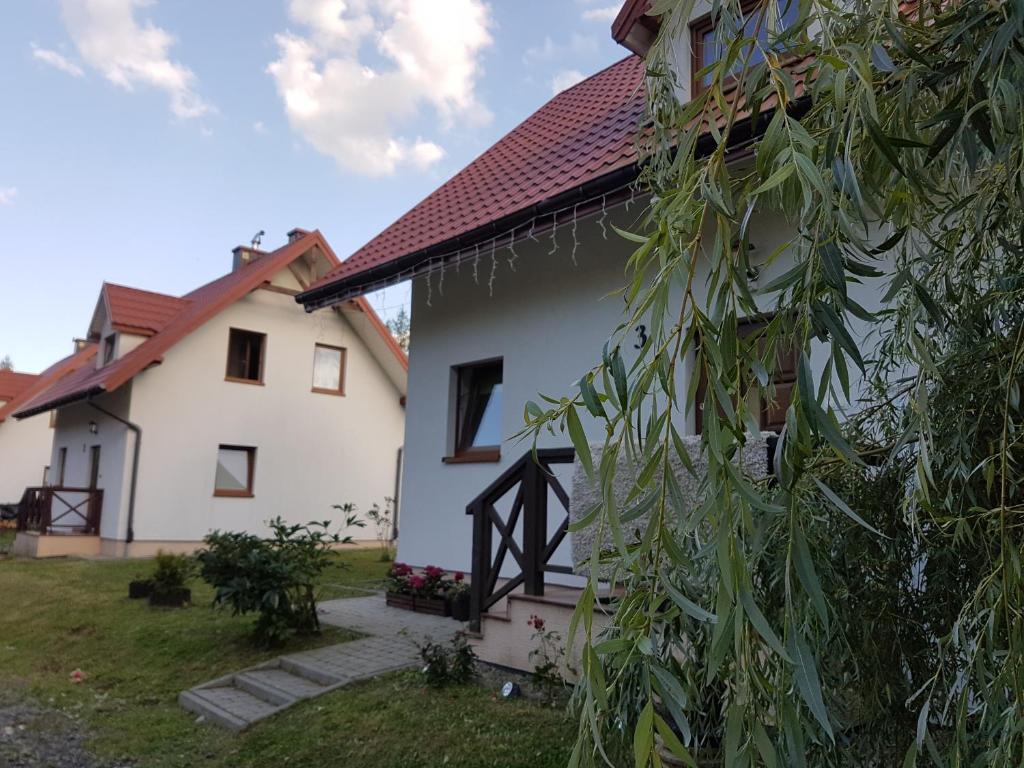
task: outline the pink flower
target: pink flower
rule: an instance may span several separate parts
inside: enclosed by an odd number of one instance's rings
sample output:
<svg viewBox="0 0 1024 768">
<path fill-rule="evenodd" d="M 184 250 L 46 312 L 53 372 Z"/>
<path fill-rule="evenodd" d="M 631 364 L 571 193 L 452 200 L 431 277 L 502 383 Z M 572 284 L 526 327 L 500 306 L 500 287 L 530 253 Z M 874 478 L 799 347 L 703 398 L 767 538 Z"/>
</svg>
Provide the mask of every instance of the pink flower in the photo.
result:
<svg viewBox="0 0 1024 768">
<path fill-rule="evenodd" d="M 425 584 L 425 581 L 422 576 L 414 575 L 409 578 L 409 583 L 412 588 L 417 590 L 422 589 Z"/>
<path fill-rule="evenodd" d="M 542 631 L 544 629 L 545 623 L 544 619 L 536 615 L 531 615 L 528 621 L 528 626 L 534 627 L 533 628 L 538 631 Z"/>
<path fill-rule="evenodd" d="M 443 577 L 446 571 L 436 566 L 428 565 L 424 568 L 424 572 L 427 578 L 433 580 L 437 580 Z"/>
<path fill-rule="evenodd" d="M 84 672 L 79 669 L 75 669 L 69 674 L 69 679 L 72 684 L 80 684 L 85 680 L 87 676 Z"/>
<path fill-rule="evenodd" d="M 459 583 L 463 581 L 466 575 L 461 571 L 456 571 L 453 576 L 455 582 Z"/>
</svg>

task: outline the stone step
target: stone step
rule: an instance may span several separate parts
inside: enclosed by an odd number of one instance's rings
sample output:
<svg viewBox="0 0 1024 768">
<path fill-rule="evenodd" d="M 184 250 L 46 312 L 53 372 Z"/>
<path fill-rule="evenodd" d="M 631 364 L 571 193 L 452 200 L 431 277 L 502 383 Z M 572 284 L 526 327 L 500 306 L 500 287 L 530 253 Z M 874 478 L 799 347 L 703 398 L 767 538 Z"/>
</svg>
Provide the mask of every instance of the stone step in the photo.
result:
<svg viewBox="0 0 1024 768">
<path fill-rule="evenodd" d="M 182 707 L 205 718 L 209 721 L 233 731 L 241 731 L 254 722 L 276 713 L 280 708 L 234 686 L 221 686 L 210 688 L 198 688 L 183 692 L 179 697 L 179 702 Z"/>
<path fill-rule="evenodd" d="M 342 682 L 343 678 L 328 672 L 307 660 L 287 656 L 280 659 L 280 669 L 293 675 L 310 681 L 325 687 L 334 686 Z"/>
<path fill-rule="evenodd" d="M 304 676 L 297 675 L 279 667 L 271 667 L 244 672 L 235 676 L 235 685 L 257 696 L 277 705 L 291 704 L 298 700 L 311 698 L 325 692 L 328 686 Z"/>
</svg>

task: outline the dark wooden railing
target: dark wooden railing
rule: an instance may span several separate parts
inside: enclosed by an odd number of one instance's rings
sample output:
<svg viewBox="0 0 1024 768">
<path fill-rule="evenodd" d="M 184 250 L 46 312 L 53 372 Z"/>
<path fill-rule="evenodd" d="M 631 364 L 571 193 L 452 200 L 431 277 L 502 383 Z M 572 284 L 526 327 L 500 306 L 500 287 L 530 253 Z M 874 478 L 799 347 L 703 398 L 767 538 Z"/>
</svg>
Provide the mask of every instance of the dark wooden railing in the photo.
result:
<svg viewBox="0 0 1024 768">
<path fill-rule="evenodd" d="M 482 614 L 521 585 L 526 595 L 543 596 L 546 572 L 572 574 L 572 567 L 550 564 L 550 559 L 565 537 L 568 530 L 569 497 L 550 469 L 553 464 L 572 463 L 575 451 L 571 448 L 552 449 L 538 449 L 536 462 L 532 452 L 528 452 L 500 476 L 467 506 L 467 514 L 473 517 L 472 574 L 470 588 L 470 629 L 479 632 Z M 563 507 L 564 517 L 552 536 L 548 538 L 548 511 L 549 487 Z M 498 587 L 505 558 L 510 552 L 519 570 Z M 494 505 L 513 490 L 515 494 L 507 519 L 503 519 Z M 516 528 L 521 516 L 521 542 L 516 540 Z M 499 537 L 497 551 L 493 549 L 495 531 Z"/>
<path fill-rule="evenodd" d="M 99 489 L 54 486 L 50 487 L 34 487 L 26 489 L 19 504 L 18 531 L 31 531 L 47 534 L 99 535 L 103 495 L 103 491 Z"/>
</svg>

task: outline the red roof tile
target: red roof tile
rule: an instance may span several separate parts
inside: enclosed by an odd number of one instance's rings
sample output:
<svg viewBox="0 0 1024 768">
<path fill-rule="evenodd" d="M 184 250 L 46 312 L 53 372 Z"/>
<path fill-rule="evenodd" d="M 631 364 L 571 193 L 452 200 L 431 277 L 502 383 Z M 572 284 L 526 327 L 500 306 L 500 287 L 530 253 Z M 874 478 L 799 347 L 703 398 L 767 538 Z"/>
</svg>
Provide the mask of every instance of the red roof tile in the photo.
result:
<svg viewBox="0 0 1024 768">
<path fill-rule="evenodd" d="M 279 271 L 314 247 L 318 247 L 332 265 L 338 265 L 338 259 L 319 231 L 296 231 L 297 235 L 291 242 L 179 298 L 107 284 L 104 288 L 108 299 L 115 297 L 111 312 L 123 320 L 128 319 L 135 328 L 158 327 L 147 340 L 117 360 L 97 370 L 92 364 L 70 372 L 17 410 L 15 416 L 22 418 L 104 392 L 112 392 L 149 366 L 161 361 L 163 355 L 179 341 L 220 312 L 271 278 Z M 359 310 L 366 312 L 401 364 L 407 368 L 407 358 L 366 301 L 358 301 Z M 153 310 L 154 318 L 143 315 L 143 308 Z M 169 311 L 177 305 L 177 312 Z"/>
<path fill-rule="evenodd" d="M 188 304 L 188 300 L 164 294 L 108 283 L 104 283 L 103 290 L 111 324 L 115 330 L 149 336 L 159 331 Z"/>
<path fill-rule="evenodd" d="M 452 239 L 636 162 L 637 158 L 636 130 L 645 109 L 643 82 L 644 64 L 640 57 L 630 56 L 559 94 L 429 196 L 325 276 L 314 288 Z"/>
<path fill-rule="evenodd" d="M 84 348 L 67 357 L 62 359 L 35 377 L 33 382 L 7 403 L 0 407 L 0 423 L 33 399 L 39 396 L 65 376 L 92 361 L 97 351 L 97 344 L 87 344 Z M 91 369 L 92 365 L 86 366 Z"/>
<path fill-rule="evenodd" d="M 0 369 L 0 401 L 10 401 L 20 394 L 38 379 L 38 375 L 34 374 L 22 373 L 4 369 Z"/>
</svg>

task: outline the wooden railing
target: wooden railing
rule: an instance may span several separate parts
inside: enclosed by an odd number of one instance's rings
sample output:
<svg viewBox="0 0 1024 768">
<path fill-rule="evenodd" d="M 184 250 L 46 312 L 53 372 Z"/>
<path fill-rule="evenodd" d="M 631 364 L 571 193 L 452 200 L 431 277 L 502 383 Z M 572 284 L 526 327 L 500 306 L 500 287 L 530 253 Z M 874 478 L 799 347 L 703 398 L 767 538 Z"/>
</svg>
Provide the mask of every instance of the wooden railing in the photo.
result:
<svg viewBox="0 0 1024 768">
<path fill-rule="evenodd" d="M 49 487 L 34 487 L 26 489 L 19 504 L 18 531 L 31 531 L 47 534 L 99 535 L 103 495 L 103 491 L 99 489 L 53 486 Z"/>
<path fill-rule="evenodd" d="M 521 585 L 526 595 L 540 596 L 544 594 L 545 572 L 572 574 L 572 567 L 550 564 L 550 559 L 565 537 L 568 530 L 569 497 L 551 470 L 551 465 L 569 463 L 574 460 L 574 450 L 570 448 L 538 449 L 536 463 L 532 452 L 527 452 L 467 506 L 466 512 L 473 517 L 472 571 L 470 595 L 470 629 L 479 632 L 482 614 Z M 548 538 L 548 488 L 553 491 L 563 509 L 564 517 L 552 536 Z M 518 572 L 514 573 L 499 587 L 504 560 L 510 552 L 518 567 Z M 495 504 L 513 490 L 515 494 L 507 518 L 503 519 Z M 522 517 L 521 541 L 516 541 L 516 527 Z M 499 537 L 497 551 L 493 549 L 495 531 Z"/>
</svg>

